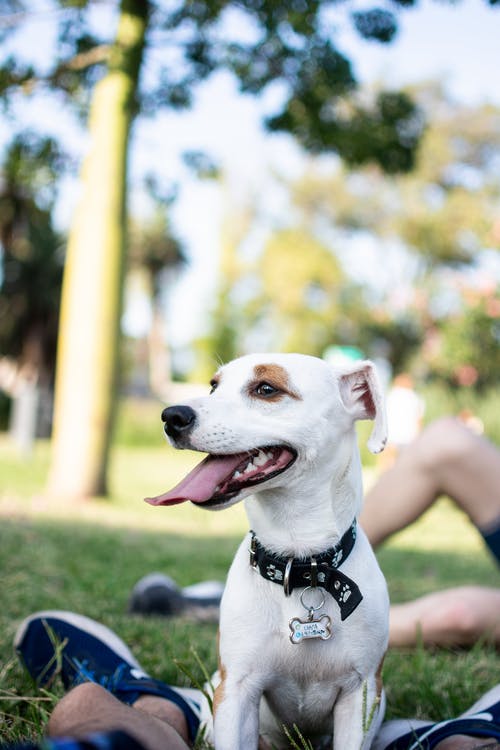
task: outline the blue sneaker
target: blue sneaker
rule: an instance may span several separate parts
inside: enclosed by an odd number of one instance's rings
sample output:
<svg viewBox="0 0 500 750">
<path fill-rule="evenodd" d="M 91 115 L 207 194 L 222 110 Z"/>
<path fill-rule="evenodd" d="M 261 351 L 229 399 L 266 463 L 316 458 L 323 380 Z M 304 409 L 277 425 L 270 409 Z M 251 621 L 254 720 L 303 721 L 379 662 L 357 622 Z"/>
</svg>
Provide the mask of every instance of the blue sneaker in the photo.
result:
<svg viewBox="0 0 500 750">
<path fill-rule="evenodd" d="M 94 682 L 100 684 L 124 703 L 133 704 L 141 694 L 149 694 L 166 698 L 180 707 L 186 718 L 191 739 L 195 739 L 199 725 L 199 705 L 190 697 L 180 695 L 181 689 L 174 689 L 162 682 L 152 678 L 144 671 L 127 646 L 113 631 L 96 621 L 75 613 L 55 610 L 38 612 L 23 620 L 14 636 L 14 650 L 38 686 L 48 686 L 60 675 L 65 688 L 69 689 L 83 682 Z M 184 691 L 192 695 L 195 691 Z"/>
</svg>

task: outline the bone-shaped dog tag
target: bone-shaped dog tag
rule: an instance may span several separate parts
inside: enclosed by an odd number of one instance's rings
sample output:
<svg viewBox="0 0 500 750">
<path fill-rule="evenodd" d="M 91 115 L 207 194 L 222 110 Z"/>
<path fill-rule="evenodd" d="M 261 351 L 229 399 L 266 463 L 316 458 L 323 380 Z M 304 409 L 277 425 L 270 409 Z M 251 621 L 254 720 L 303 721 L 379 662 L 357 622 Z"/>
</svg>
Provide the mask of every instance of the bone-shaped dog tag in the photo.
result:
<svg viewBox="0 0 500 750">
<path fill-rule="evenodd" d="M 331 621 L 329 615 L 323 615 L 315 620 L 311 615 L 306 621 L 299 618 L 292 618 L 289 623 L 290 631 L 291 629 L 290 639 L 293 644 L 297 644 L 307 639 L 318 639 L 327 640 L 332 636 L 331 625 Z"/>
</svg>

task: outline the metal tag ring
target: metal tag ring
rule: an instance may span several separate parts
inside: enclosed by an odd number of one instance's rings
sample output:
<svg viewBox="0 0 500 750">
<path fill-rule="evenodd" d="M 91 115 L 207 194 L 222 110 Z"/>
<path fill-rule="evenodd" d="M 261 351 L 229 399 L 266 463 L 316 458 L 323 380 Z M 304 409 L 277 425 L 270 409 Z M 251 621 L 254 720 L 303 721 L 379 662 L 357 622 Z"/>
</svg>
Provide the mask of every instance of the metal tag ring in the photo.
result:
<svg viewBox="0 0 500 750">
<path fill-rule="evenodd" d="M 294 558 L 290 557 L 287 562 L 284 575 L 283 588 L 284 586 L 284 592 L 287 597 L 291 595 L 290 584 L 290 576 Z"/>
<path fill-rule="evenodd" d="M 317 611 L 321 609 L 325 603 L 325 593 L 323 587 L 317 587 L 309 586 L 304 588 L 300 595 L 300 601 L 302 605 L 306 610 L 311 611 Z M 320 603 L 316 606 L 309 605 L 304 602 L 304 596 L 309 590 L 314 591 L 319 591 L 321 594 L 321 599 Z"/>
</svg>

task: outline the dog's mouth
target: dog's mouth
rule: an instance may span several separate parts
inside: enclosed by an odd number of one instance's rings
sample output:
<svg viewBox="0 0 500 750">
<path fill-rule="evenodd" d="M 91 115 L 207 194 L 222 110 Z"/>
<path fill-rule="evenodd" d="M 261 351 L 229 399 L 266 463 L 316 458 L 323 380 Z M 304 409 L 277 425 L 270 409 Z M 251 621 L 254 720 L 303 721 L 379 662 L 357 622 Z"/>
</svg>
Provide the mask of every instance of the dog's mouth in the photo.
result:
<svg viewBox="0 0 500 750">
<path fill-rule="evenodd" d="M 298 456 L 292 448 L 284 446 L 268 446 L 240 453 L 227 455 L 210 454 L 187 475 L 178 485 L 168 492 L 153 498 L 146 498 L 146 502 L 155 505 L 171 505 L 190 500 L 208 507 L 223 505 L 244 489 L 261 483 L 279 475 L 290 467 Z"/>
</svg>

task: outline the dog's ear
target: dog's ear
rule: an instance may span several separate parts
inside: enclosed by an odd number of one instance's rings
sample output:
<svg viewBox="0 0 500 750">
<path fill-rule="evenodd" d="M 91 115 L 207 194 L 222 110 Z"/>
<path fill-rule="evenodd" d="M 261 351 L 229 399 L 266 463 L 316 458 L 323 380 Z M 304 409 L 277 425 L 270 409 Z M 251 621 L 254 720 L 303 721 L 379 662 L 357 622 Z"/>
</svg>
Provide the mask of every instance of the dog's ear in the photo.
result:
<svg viewBox="0 0 500 750">
<path fill-rule="evenodd" d="M 339 376 L 339 386 L 341 398 L 346 409 L 354 420 L 360 420 L 369 419 L 374 420 L 374 426 L 368 442 L 368 448 L 373 453 L 380 453 L 384 448 L 387 441 L 387 422 L 384 401 L 381 388 L 374 364 L 367 360 L 356 362 L 352 365 L 340 369 Z"/>
</svg>

